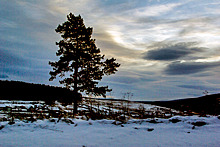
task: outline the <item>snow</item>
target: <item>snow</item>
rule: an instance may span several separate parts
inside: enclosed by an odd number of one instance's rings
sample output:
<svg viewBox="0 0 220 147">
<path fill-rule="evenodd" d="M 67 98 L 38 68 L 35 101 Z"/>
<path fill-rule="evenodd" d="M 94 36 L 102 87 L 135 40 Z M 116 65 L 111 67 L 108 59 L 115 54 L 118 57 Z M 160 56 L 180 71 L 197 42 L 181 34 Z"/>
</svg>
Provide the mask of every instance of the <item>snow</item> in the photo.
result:
<svg viewBox="0 0 220 147">
<path fill-rule="evenodd" d="M 43 120 L 38 120 L 32 123 L 26 123 L 20 120 L 15 120 L 15 124 L 9 126 L 8 121 L 0 121 L 0 126 L 5 126 L 0 131 L 0 146 L 64 146 L 128 146 L 166 146 L 192 146 L 199 147 L 203 146 L 218 147 L 220 144 L 220 120 L 215 116 L 202 117 L 194 116 L 176 116 L 169 119 L 156 119 L 155 121 L 161 123 L 150 123 L 151 119 L 131 119 L 125 124 L 116 125 L 112 124 L 115 120 L 89 120 L 89 121 L 78 119 L 70 119 L 75 123 L 73 124 L 64 122 L 64 118 L 57 123 L 58 118 L 54 118 L 55 122 L 52 122 L 47 119 Z M 193 129 L 192 122 L 205 121 L 207 124 L 203 126 L 197 126 Z M 172 119 L 177 119 L 181 122 L 173 123 L 171 122 Z"/>
<path fill-rule="evenodd" d="M 37 121 L 31 122 L 31 120 L 23 120 L 15 119 L 15 124 L 9 125 L 9 120 L 11 119 L 6 111 L 2 110 L 0 114 L 0 146 L 14 146 L 18 147 L 23 146 L 65 146 L 108 146 L 152 146 L 150 147 L 158 146 L 163 147 L 172 146 L 191 146 L 200 147 L 204 146 L 217 147 L 220 145 L 220 117 L 214 116 L 200 117 L 196 115 L 192 116 L 174 116 L 168 119 L 163 118 L 135 119 L 127 116 L 129 119 L 126 124 L 119 121 L 102 119 L 103 120 L 91 120 L 87 121 L 84 115 L 74 119 L 64 118 L 58 121 L 58 118 L 42 119 L 37 119 Z M 123 102 L 115 102 L 104 100 L 99 101 L 91 99 L 92 100 L 84 100 L 78 109 L 81 111 L 88 111 L 92 107 L 93 111 L 97 111 L 99 107 L 99 111 L 112 111 L 117 112 L 129 105 L 130 111 L 135 112 L 135 109 L 144 108 L 146 112 L 152 113 L 159 112 L 163 113 L 167 116 L 173 116 L 175 111 L 178 114 L 182 114 L 177 111 L 162 107 L 152 105 L 128 102 L 130 104 Z M 10 106 L 13 108 L 23 106 L 21 113 L 27 113 L 24 108 L 28 108 L 37 106 L 40 111 L 42 107 L 55 111 L 60 110 L 67 112 L 72 112 L 73 105 L 63 106 L 57 101 L 53 106 L 46 105 L 42 102 L 8 101 L 0 101 L 0 107 Z"/>
<path fill-rule="evenodd" d="M 22 106 L 28 109 L 31 107 L 37 106 L 37 107 L 42 105 L 43 104 L 45 103 L 42 101 L 35 101 L 37 102 L 31 101 L 17 101 L 19 100 L 15 101 L 4 100 L 0 100 L 0 108 L 6 107 L 10 107 L 12 108 L 16 107 L 20 107 Z"/>
</svg>

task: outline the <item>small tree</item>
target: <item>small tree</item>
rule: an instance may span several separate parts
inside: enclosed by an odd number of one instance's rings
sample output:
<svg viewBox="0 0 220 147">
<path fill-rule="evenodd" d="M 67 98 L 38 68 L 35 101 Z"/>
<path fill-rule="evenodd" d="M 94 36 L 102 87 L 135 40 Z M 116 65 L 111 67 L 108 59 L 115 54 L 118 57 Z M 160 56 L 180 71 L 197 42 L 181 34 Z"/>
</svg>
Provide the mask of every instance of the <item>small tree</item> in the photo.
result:
<svg viewBox="0 0 220 147">
<path fill-rule="evenodd" d="M 96 47 L 95 43 L 95 39 L 91 39 L 92 31 L 90 27 L 86 28 L 80 15 L 75 17 L 71 12 L 67 17 L 67 21 L 57 27 L 56 32 L 60 34 L 63 39 L 56 43 L 59 47 L 58 51 L 57 51 L 56 55 L 60 57 L 58 62 L 48 62 L 53 67 L 53 71 L 50 71 L 51 78 L 48 80 L 53 81 L 58 75 L 61 79 L 59 82 L 65 86 L 65 87 L 74 91 L 75 95 L 73 100 L 74 104 L 74 113 L 78 112 L 77 111 L 77 102 L 81 94 L 78 92 L 84 92 L 87 94 L 92 94 L 96 96 L 101 96 L 106 97 L 106 92 L 112 91 L 106 86 L 102 86 L 98 87 L 98 81 L 100 81 L 104 75 L 110 75 L 115 73 L 120 64 L 116 63 L 114 58 L 104 60 L 104 55 L 101 56 L 100 49 Z"/>
</svg>

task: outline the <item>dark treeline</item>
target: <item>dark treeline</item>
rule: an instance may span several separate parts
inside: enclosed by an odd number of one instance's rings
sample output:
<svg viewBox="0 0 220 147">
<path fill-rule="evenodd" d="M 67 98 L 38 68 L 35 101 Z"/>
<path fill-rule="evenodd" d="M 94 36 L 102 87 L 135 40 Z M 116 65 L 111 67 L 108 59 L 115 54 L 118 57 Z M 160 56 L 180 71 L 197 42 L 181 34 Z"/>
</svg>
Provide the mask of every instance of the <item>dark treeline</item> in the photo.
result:
<svg viewBox="0 0 220 147">
<path fill-rule="evenodd" d="M 168 101 L 161 101 L 145 102 L 145 103 L 157 105 L 166 107 L 171 108 L 178 110 L 185 111 L 193 111 L 202 114 L 220 115 L 220 94 L 211 94 L 213 95 L 208 95 L 197 98 L 192 98 L 176 100 Z"/>
<path fill-rule="evenodd" d="M 3 100 L 16 100 L 33 101 L 37 101 L 41 100 L 46 102 L 46 103 L 50 104 L 57 100 L 64 103 L 70 103 L 73 101 L 74 97 L 74 93 L 68 89 L 60 87 L 55 87 L 47 85 L 42 84 L 38 84 L 28 83 L 17 81 L 0 81 L 0 99 Z"/>
</svg>

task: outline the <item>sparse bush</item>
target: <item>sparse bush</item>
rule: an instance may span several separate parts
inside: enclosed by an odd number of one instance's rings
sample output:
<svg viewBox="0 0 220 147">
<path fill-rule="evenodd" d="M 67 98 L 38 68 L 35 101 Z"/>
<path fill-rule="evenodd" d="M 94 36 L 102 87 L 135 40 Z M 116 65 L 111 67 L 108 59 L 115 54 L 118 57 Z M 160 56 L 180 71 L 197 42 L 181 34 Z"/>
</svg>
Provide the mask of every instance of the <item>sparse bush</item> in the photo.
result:
<svg viewBox="0 0 220 147">
<path fill-rule="evenodd" d="M 181 120 L 177 118 L 172 118 L 174 119 L 169 119 L 170 122 L 175 123 L 182 121 Z"/>
<path fill-rule="evenodd" d="M 0 126 L 0 130 L 1 130 L 6 126 L 2 125 Z"/>
<path fill-rule="evenodd" d="M 62 120 L 62 121 L 67 123 L 68 124 L 74 124 L 74 122 L 70 119 L 65 118 L 63 119 Z"/>
<path fill-rule="evenodd" d="M 148 129 L 146 130 L 150 132 L 154 130 L 154 128 L 148 128 Z"/>
<path fill-rule="evenodd" d="M 192 125 L 197 126 L 203 126 L 207 124 L 206 122 L 202 121 L 196 121 L 198 122 L 193 122 Z"/>
</svg>

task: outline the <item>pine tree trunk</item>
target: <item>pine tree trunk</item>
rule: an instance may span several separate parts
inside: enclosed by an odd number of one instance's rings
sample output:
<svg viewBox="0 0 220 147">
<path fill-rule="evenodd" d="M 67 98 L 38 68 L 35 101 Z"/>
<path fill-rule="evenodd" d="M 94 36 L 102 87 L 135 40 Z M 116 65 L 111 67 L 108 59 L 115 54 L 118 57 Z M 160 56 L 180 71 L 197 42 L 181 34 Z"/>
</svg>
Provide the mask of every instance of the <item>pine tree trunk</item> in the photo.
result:
<svg viewBox="0 0 220 147">
<path fill-rule="evenodd" d="M 75 95 L 74 100 L 74 108 L 73 115 L 77 114 L 77 108 L 78 106 L 77 101 L 79 98 L 78 89 L 77 85 L 78 83 L 77 79 L 78 71 L 78 59 L 76 59 L 76 64 L 74 68 L 74 91 Z M 78 39 L 76 39 L 77 43 L 77 48 L 79 48 L 78 41 Z M 76 52 L 76 54 L 78 58 L 78 53 L 76 50 L 75 54 Z"/>
<path fill-rule="evenodd" d="M 75 96 L 74 103 L 73 115 L 77 114 L 78 110 L 78 106 L 76 97 Z"/>
<path fill-rule="evenodd" d="M 74 98 L 74 106 L 73 115 L 77 114 L 77 110 L 78 106 L 77 102 L 79 101 L 77 101 L 79 98 L 78 90 L 77 83 L 77 79 L 78 67 L 75 68 L 74 79 L 74 95 L 75 93 Z"/>
</svg>

